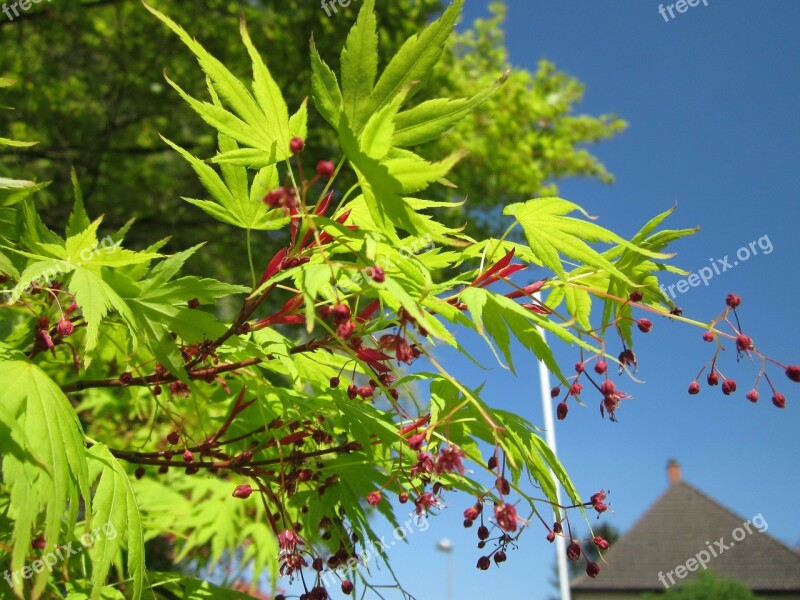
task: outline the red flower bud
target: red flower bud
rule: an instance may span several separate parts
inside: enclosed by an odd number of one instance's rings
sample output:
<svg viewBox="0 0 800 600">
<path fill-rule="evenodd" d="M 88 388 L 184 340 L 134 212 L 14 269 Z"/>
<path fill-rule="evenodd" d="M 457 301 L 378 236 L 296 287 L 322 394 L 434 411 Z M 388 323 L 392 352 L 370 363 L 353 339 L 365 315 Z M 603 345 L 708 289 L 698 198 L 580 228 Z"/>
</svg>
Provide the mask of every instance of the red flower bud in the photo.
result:
<svg viewBox="0 0 800 600">
<path fill-rule="evenodd" d="M 575 561 L 580 557 L 581 553 L 581 548 L 579 544 L 573 541 L 568 545 L 567 550 L 567 557 L 571 560 Z"/>
<path fill-rule="evenodd" d="M 758 402 L 759 398 L 759 394 L 757 390 L 756 389 L 752 389 L 746 394 L 746 398 L 753 403 Z"/>
<path fill-rule="evenodd" d="M 600 385 L 600 389 L 601 393 L 605 396 L 609 396 L 615 392 L 615 385 L 613 381 L 607 379 Z"/>
<path fill-rule="evenodd" d="M 568 414 L 569 408 L 566 402 L 562 402 L 557 405 L 557 420 L 564 420 Z"/>
<path fill-rule="evenodd" d="M 183 458 L 186 463 L 192 463 L 194 460 L 194 456 L 192 452 L 188 450 L 186 450 L 183 454 Z"/>
<path fill-rule="evenodd" d="M 599 565 L 595 562 L 589 562 L 586 567 L 586 572 L 589 577 L 594 578 L 599 574 L 600 570 Z"/>
<path fill-rule="evenodd" d="M 382 495 L 380 491 L 372 491 L 367 496 L 367 501 L 369 505 L 373 506 L 377 506 L 380 502 L 382 498 Z"/>
<path fill-rule="evenodd" d="M 772 401 L 775 406 L 782 409 L 785 408 L 786 399 L 784 395 L 776 391 L 772 398 Z"/>
<path fill-rule="evenodd" d="M 632 302 L 640 302 L 643 298 L 643 294 L 639 291 L 632 291 L 629 295 L 629 300 Z"/>
<path fill-rule="evenodd" d="M 561 393 L 561 388 L 557 386 L 552 388 L 550 392 L 551 398 L 555 398 L 559 396 Z"/>
<path fill-rule="evenodd" d="M 728 395 L 736 391 L 737 387 L 736 382 L 731 379 L 726 379 L 722 385 L 722 390 L 723 394 Z"/>
<path fill-rule="evenodd" d="M 710 372 L 707 376 L 707 382 L 709 386 L 714 386 L 718 385 L 719 381 L 719 377 L 717 373 L 715 372 Z"/>
<path fill-rule="evenodd" d="M 57 333 L 62 337 L 67 337 L 71 335 L 74 331 L 74 327 L 73 323 L 65 319 L 63 319 L 58 322 L 56 329 Z"/>
<path fill-rule="evenodd" d="M 490 534 L 488 529 L 485 525 L 481 525 L 478 529 L 477 534 L 478 538 L 483 541 L 487 539 L 488 538 Z"/>
<path fill-rule="evenodd" d="M 333 162 L 324 160 L 318 162 L 316 167 L 316 171 L 319 176 L 328 179 L 332 178 L 335 172 L 336 166 Z"/>
<path fill-rule="evenodd" d="M 351 581 L 347 580 L 344 580 L 341 585 L 341 589 L 344 594 L 349 595 L 353 593 L 354 589 L 354 585 Z"/>
<path fill-rule="evenodd" d="M 751 339 L 748 335 L 741 334 L 736 337 L 736 345 L 737 351 L 741 352 L 745 352 L 753 348 L 753 344 Z"/>
<path fill-rule="evenodd" d="M 173 431 L 166 436 L 167 441 L 172 445 L 175 445 L 179 443 L 180 439 L 179 433 L 177 431 Z"/>
<path fill-rule="evenodd" d="M 297 154 L 301 152 L 304 147 L 304 143 L 303 138 L 295 137 L 290 140 L 290 150 L 293 154 Z"/>
<path fill-rule="evenodd" d="M 252 489 L 251 485 L 247 484 L 243 484 L 236 487 L 231 495 L 236 498 L 245 499 L 249 497 L 252 493 Z"/>
<path fill-rule="evenodd" d="M 491 559 L 487 556 L 483 556 L 481 557 L 480 557 L 477 564 L 477 568 L 480 570 L 488 570 L 491 564 Z"/>
<path fill-rule="evenodd" d="M 377 283 L 381 283 L 385 281 L 385 273 L 383 269 L 377 265 L 368 268 L 367 271 L 368 275 Z"/>
<path fill-rule="evenodd" d="M 608 363 L 603 358 L 597 361 L 594 367 L 594 371 L 598 374 L 606 374 L 608 367 Z"/>
<path fill-rule="evenodd" d="M 730 307 L 736 309 L 741 303 L 741 297 L 732 293 L 727 295 L 726 300 L 726 304 Z"/>
<path fill-rule="evenodd" d="M 694 381 L 689 384 L 688 392 L 690 395 L 694 395 L 699 393 L 701 388 L 700 387 L 699 383 L 696 381 Z"/>
<path fill-rule="evenodd" d="M 504 495 L 508 495 L 510 492 L 510 485 L 508 481 L 503 477 L 499 477 L 496 481 L 496 487 L 499 492 Z"/>
<path fill-rule="evenodd" d="M 637 320 L 637 325 L 639 329 L 642 333 L 649 333 L 653 326 L 652 322 L 649 319 L 644 318 Z"/>
<path fill-rule="evenodd" d="M 709 331 L 706 331 L 703 335 L 703 340 L 707 342 L 711 342 L 714 341 L 714 336 L 713 332 Z"/>
<path fill-rule="evenodd" d="M 800 383 L 800 366 L 796 365 L 791 365 L 786 368 L 786 374 L 789 379 L 794 382 Z"/>
<path fill-rule="evenodd" d="M 281 202 L 284 197 L 285 193 L 283 188 L 278 188 L 280 189 L 273 190 L 266 194 L 263 199 L 264 204 L 265 204 L 272 208 L 276 208 L 279 207 Z"/>
<path fill-rule="evenodd" d="M 411 449 L 417 451 L 421 449 L 425 441 L 425 434 L 415 434 L 408 438 L 408 444 Z"/>
<path fill-rule="evenodd" d="M 332 313 L 334 321 L 338 324 L 350 320 L 351 316 L 351 312 L 350 308 L 347 304 L 342 303 L 335 305 L 332 309 Z"/>
</svg>

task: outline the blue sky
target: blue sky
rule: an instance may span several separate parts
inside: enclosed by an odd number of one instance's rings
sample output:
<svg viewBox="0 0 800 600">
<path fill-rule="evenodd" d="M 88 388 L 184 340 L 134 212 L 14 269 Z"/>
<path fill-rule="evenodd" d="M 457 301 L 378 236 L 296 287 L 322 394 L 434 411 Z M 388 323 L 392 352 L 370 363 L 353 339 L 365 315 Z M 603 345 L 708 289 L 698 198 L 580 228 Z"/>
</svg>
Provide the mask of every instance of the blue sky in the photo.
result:
<svg viewBox="0 0 800 600">
<path fill-rule="evenodd" d="M 738 249 L 756 240 L 757 254 L 675 299 L 688 316 L 706 321 L 721 313 L 728 292 L 742 295 L 742 325 L 762 350 L 784 362 L 800 364 L 797 265 L 800 249 L 797 225 L 800 178 L 800 113 L 795 105 L 800 93 L 800 43 L 795 30 L 800 21 L 800 2 L 780 1 L 710 0 L 666 23 L 658 12 L 658 1 L 622 0 L 615 2 L 510 0 L 506 30 L 512 65 L 532 70 L 543 56 L 587 85 L 587 94 L 578 111 L 593 114 L 615 112 L 631 123 L 626 133 L 593 149 L 618 179 L 609 187 L 592 181 L 562 182 L 561 195 L 584 206 L 606 226 L 629 236 L 650 217 L 678 202 L 672 224 L 677 227 L 701 226 L 701 233 L 676 245 L 678 265 L 694 271 L 726 256 L 732 266 Z M 761 513 L 769 525 L 768 532 L 789 545 L 800 545 L 800 525 L 792 499 L 800 497 L 799 435 L 800 388 L 777 370 L 769 371 L 789 400 L 784 412 L 774 408 L 762 388 L 762 400 L 755 406 L 743 398 L 758 370 L 753 363 L 736 363 L 734 352 L 727 353 L 725 374 L 738 380 L 740 392 L 727 398 L 716 388 L 688 397 L 686 387 L 711 354 L 697 329 L 656 319 L 652 333 L 636 338 L 642 385 L 625 384 L 637 399 L 623 404 L 617 424 L 601 419 L 596 406 L 571 410 L 567 420 L 557 424 L 559 456 L 586 497 L 600 488 L 610 489 L 613 514 L 605 513 L 604 520 L 625 531 L 666 488 L 665 462 L 673 456 L 682 463 L 684 478 L 747 519 Z M 442 536 L 454 540 L 455 599 L 507 598 L 541 600 L 554 595 L 550 582 L 554 554 L 542 531 L 532 527 L 502 569 L 475 570 L 478 553 L 474 530 L 460 530 L 461 513 L 470 499 L 454 494 L 450 508 L 390 552 L 399 578 L 418 600 L 445 600 L 447 557 L 433 549 Z M 487 381 L 487 397 L 542 424 L 534 357 L 519 360 L 519 378 L 501 371 L 481 372 L 464 363 L 448 363 L 461 380 L 472 385 Z M 486 0 L 466 0 L 465 22 L 488 14 Z M 554 345 L 562 366 L 575 363 L 575 351 Z M 478 351 L 485 364 L 491 364 L 491 354 Z"/>
</svg>

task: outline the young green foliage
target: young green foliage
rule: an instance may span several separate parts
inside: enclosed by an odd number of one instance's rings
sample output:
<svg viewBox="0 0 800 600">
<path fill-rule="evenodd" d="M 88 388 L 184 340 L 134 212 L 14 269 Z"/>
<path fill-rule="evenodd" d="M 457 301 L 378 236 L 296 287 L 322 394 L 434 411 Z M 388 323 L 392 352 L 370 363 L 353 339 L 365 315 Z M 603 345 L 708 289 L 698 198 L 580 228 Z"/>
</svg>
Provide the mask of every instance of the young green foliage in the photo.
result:
<svg viewBox="0 0 800 600">
<path fill-rule="evenodd" d="M 244 83 L 171 18 L 150 6 L 146 8 L 191 51 L 208 83 L 208 100 L 197 99 L 167 78 L 178 95 L 213 129 L 217 153 L 206 158 L 163 138 L 196 174 L 209 198 L 184 200 L 244 237 L 252 280 L 242 285 L 184 273 L 189 259 L 206 251 L 202 244 L 168 255 L 163 241 L 137 251 L 122 246 L 128 227 L 104 235 L 102 218 L 90 219 L 75 175 L 73 209 L 61 235 L 45 227 L 31 198 L 2 207 L 0 271 L 10 291 L 3 307 L 0 421 L 4 484 L 0 499 L 14 525 L 0 550 L 0 563 L 17 570 L 35 555 L 30 542 L 43 537 L 45 552 L 82 531 L 114 530 L 83 555 L 15 593 L 36 598 L 55 588 L 68 597 L 115 597 L 123 583 L 128 597 L 239 597 L 184 574 L 145 572 L 145 540 L 157 548 L 167 534 L 175 548 L 170 560 L 201 569 L 224 562 L 231 568 L 223 587 L 245 589 L 267 571 L 274 590 L 318 559 L 333 579 L 354 575 L 352 561 L 379 538 L 377 516 L 396 528 L 399 521 L 389 497 L 411 503 L 419 519 L 440 510 L 445 496 L 461 492 L 495 511 L 486 521 L 504 532 L 503 544 L 515 543 L 530 524 L 567 518 L 567 510 L 589 507 L 533 424 L 458 380 L 436 350 L 444 344 L 476 363 L 462 339 L 470 330 L 487 341 L 501 366 L 513 369 L 518 347 L 527 361 L 542 360 L 563 384 L 575 377 L 562 372 L 541 332 L 585 355 L 604 357 L 607 329 L 631 346 L 629 291 L 641 289 L 650 308 L 668 313 L 657 287 L 657 272 L 670 269 L 667 245 L 692 231 L 657 230 L 668 212 L 652 220 L 630 241 L 591 221 L 579 205 L 557 198 L 540 198 L 506 206 L 508 233 L 520 224 L 527 244 L 507 237 L 474 239 L 440 218 L 463 204 L 435 199 L 436 186 L 457 189 L 448 177 L 464 155 L 462 147 L 435 158 L 423 157 L 416 145 L 444 139 L 472 111 L 497 97 L 509 79 L 502 72 L 468 98 L 429 98 L 412 105 L 444 55 L 463 2 L 457 0 L 422 31 L 405 42 L 381 70 L 374 0 L 365 0 L 341 52 L 338 78 L 311 43 L 311 101 L 336 138 L 341 155 L 312 169 L 304 161 L 309 106 L 304 102 L 291 117 L 282 93 L 242 20 L 238 32 L 252 68 L 252 82 Z M 602 392 L 611 418 L 624 392 Z M 572 504 L 558 507 L 553 474 Z M 350 172 L 356 185 L 341 189 L 341 172 Z M 601 319 L 591 312 L 598 299 L 605 305 Z M 266 240 L 278 240 L 279 249 L 265 254 Z M 517 273 L 535 271 L 533 284 Z"/>
</svg>

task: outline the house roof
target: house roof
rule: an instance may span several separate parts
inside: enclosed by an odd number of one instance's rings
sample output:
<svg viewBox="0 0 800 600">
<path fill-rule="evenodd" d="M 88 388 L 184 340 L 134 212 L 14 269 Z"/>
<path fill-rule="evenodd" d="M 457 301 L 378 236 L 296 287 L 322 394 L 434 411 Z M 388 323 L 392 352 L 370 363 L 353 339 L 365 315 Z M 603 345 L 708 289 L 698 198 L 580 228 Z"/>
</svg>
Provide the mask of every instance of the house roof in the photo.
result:
<svg viewBox="0 0 800 600">
<path fill-rule="evenodd" d="M 595 580 L 581 574 L 572 581 L 572 590 L 585 592 L 634 591 L 663 591 L 664 586 L 659 580 L 659 573 L 672 571 L 703 551 L 711 555 L 710 546 L 718 556 L 711 556 L 707 566 L 721 577 L 736 579 L 755 592 L 800 592 L 800 554 L 751 524 L 749 534 L 742 525 L 749 519 L 742 518 L 686 482 L 676 480 L 636 523 L 603 555 L 607 564 L 600 564 L 602 570 Z M 694 579 L 702 569 L 695 566 L 696 571 L 682 579 L 674 578 L 675 585 Z M 767 519 L 757 515 L 752 518 L 757 525 L 769 527 Z M 722 549 L 715 543 L 721 539 L 728 549 Z"/>
</svg>

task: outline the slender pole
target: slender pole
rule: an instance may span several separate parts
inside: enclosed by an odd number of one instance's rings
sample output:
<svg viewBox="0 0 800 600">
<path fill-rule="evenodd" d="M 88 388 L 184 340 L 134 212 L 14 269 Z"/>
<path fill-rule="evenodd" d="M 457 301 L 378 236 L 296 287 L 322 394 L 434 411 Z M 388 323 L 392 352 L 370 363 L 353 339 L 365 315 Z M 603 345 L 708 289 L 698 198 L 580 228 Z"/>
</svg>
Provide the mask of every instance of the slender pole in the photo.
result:
<svg viewBox="0 0 800 600">
<path fill-rule="evenodd" d="M 440 540 L 437 545 L 437 549 L 448 555 L 447 596 L 447 600 L 453 600 L 454 586 L 454 568 L 453 545 L 451 540 L 445 538 Z"/>
<path fill-rule="evenodd" d="M 553 454 L 557 456 L 555 429 L 555 424 L 553 416 L 552 399 L 550 395 L 551 385 L 550 374 L 544 362 L 540 360 L 538 365 L 540 389 L 545 425 L 545 439 Z M 559 534 L 555 540 L 559 574 L 559 581 L 562 600 L 571 600 L 571 591 L 569 585 L 569 576 L 566 553 L 566 539 Z M 558 503 L 561 504 L 561 487 L 554 473 L 550 471 L 555 485 Z M 546 344 L 546 332 L 540 327 L 536 327 L 543 339 Z M 539 293 L 533 295 L 539 300 Z"/>
<path fill-rule="evenodd" d="M 454 596 L 453 594 L 454 580 L 454 557 L 452 551 L 448 553 L 448 579 L 447 596 L 448 600 L 453 600 Z"/>
</svg>

